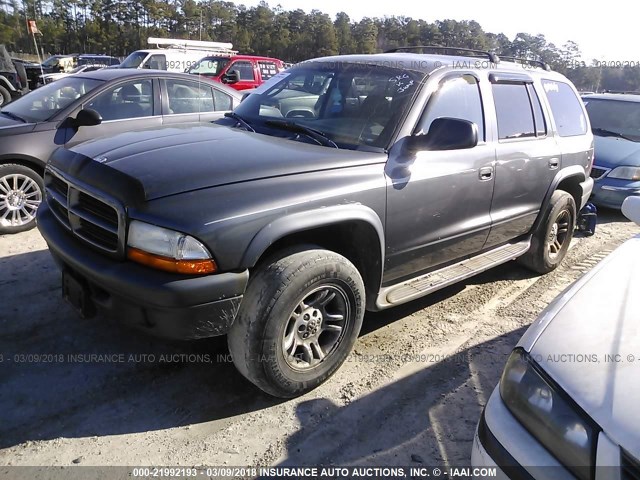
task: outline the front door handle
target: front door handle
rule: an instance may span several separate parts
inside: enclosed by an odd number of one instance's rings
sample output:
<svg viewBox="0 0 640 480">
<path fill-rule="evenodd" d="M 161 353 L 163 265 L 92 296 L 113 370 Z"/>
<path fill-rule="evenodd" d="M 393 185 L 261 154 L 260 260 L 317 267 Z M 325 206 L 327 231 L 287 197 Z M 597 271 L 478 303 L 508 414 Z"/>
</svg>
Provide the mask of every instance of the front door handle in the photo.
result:
<svg viewBox="0 0 640 480">
<path fill-rule="evenodd" d="M 490 180 L 493 176 L 493 167 L 489 166 L 490 167 L 484 167 L 480 168 L 479 173 L 479 178 L 481 181 L 485 181 Z"/>
<path fill-rule="evenodd" d="M 557 158 L 551 158 L 548 163 L 549 169 L 554 170 L 558 168 L 560 163 L 559 159 Z"/>
</svg>

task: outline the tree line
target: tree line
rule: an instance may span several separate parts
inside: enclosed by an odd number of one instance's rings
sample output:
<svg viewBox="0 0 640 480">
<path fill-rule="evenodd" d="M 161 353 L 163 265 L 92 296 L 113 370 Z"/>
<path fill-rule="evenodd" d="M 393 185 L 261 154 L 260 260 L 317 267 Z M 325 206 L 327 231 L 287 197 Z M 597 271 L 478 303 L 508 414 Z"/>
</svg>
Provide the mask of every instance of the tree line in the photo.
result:
<svg viewBox="0 0 640 480">
<path fill-rule="evenodd" d="M 432 22 L 403 16 L 353 20 L 343 11 L 333 18 L 317 9 L 307 13 L 300 9 L 288 11 L 279 7 L 271 7 L 265 2 L 250 8 L 230 2 L 215 0 L 58 0 L 0 0 L 0 43 L 5 43 L 10 51 L 18 53 L 34 53 L 33 41 L 26 31 L 26 19 L 35 19 L 42 34 L 39 40 L 45 53 L 101 53 L 122 57 L 137 49 L 146 48 L 146 39 L 151 36 L 231 42 L 240 53 L 273 56 L 292 63 L 326 55 L 357 53 L 374 53 L 409 45 L 438 45 L 490 50 L 506 56 L 542 59 L 554 69 L 568 75 L 580 90 L 640 90 L 640 65 L 601 65 L 594 61 L 587 64 L 580 62 L 580 47 L 572 40 L 559 47 L 547 41 L 543 34 L 518 33 L 512 40 L 502 33 L 485 32 L 478 22 L 446 20 Z"/>
</svg>

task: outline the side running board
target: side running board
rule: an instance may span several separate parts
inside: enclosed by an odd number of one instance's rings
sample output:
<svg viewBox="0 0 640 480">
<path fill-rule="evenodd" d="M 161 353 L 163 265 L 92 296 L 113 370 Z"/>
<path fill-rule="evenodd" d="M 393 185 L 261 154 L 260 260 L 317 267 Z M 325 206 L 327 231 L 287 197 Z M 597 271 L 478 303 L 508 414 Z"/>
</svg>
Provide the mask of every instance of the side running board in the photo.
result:
<svg viewBox="0 0 640 480">
<path fill-rule="evenodd" d="M 426 295 L 475 275 L 496 266 L 515 259 L 529 250 L 531 238 L 530 238 L 514 244 L 507 244 L 463 261 L 406 281 L 398 284 L 383 288 L 378 295 L 376 305 L 379 309 L 383 309 L 404 303 Z"/>
</svg>

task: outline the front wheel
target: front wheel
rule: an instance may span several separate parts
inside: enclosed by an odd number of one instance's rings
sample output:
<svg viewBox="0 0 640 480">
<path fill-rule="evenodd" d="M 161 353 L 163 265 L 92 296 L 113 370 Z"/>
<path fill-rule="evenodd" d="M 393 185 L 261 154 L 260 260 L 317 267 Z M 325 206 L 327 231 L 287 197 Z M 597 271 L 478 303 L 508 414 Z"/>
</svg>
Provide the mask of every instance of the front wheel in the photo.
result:
<svg viewBox="0 0 640 480">
<path fill-rule="evenodd" d="M 35 217 L 37 209 L 43 198 L 44 187 L 42 178 L 33 170 L 22 165 L 13 164 L 0 165 L 0 234 L 12 234 L 32 229 L 36 222 Z"/>
<path fill-rule="evenodd" d="M 576 220 L 576 206 L 573 197 L 567 192 L 559 190 L 554 192 L 544 214 L 542 221 L 533 235 L 530 249 L 518 260 L 524 265 L 535 272 L 543 274 L 555 270 L 565 257 L 572 239 Z"/>
<path fill-rule="evenodd" d="M 364 285 L 358 270 L 346 258 L 331 251 L 313 248 L 301 251 L 285 252 L 258 268 L 248 287 L 240 309 L 228 335 L 229 348 L 235 365 L 244 376 L 265 392 L 277 397 L 290 398 L 301 395 L 315 388 L 329 378 L 346 359 L 356 340 L 362 324 L 365 307 Z"/>
</svg>

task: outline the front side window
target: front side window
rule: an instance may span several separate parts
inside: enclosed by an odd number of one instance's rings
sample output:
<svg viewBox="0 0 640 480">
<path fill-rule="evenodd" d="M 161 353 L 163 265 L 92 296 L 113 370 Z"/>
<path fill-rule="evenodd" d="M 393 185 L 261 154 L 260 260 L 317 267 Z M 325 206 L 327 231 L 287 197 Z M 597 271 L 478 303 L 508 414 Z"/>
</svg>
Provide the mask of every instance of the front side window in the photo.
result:
<svg viewBox="0 0 640 480">
<path fill-rule="evenodd" d="M 37 122 L 47 120 L 65 108 L 78 99 L 84 96 L 102 84 L 104 81 L 93 79 L 81 78 L 74 76 L 69 76 L 43 86 L 26 95 L 15 100 L 2 108 L 2 112 L 8 112 L 25 120 L 31 122 Z"/>
<path fill-rule="evenodd" d="M 252 63 L 248 61 L 236 61 L 229 67 L 228 71 L 238 71 L 238 81 L 254 81 L 254 72 Z"/>
<path fill-rule="evenodd" d="M 157 70 L 166 70 L 167 68 L 166 62 L 166 58 L 164 54 L 153 54 L 142 67 Z"/>
<path fill-rule="evenodd" d="M 195 83 L 178 80 L 166 80 L 169 111 L 170 114 L 178 114 L 208 112 L 214 111 L 214 102 L 211 87 L 204 85 L 199 85 Z"/>
<path fill-rule="evenodd" d="M 120 65 L 121 68 L 138 68 L 144 59 L 147 57 L 148 53 L 143 51 L 135 51 L 128 56 Z"/>
<path fill-rule="evenodd" d="M 343 62 L 313 62 L 297 66 L 280 73 L 265 83 L 243 101 L 234 111 L 249 122 L 260 133 L 289 138 L 310 143 L 321 143 L 309 139 L 311 134 L 295 131 L 296 127 L 311 128 L 320 133 L 340 148 L 374 150 L 385 148 L 391 139 L 395 130 L 401 123 L 415 93 L 425 74 L 379 65 L 365 65 Z"/>
<path fill-rule="evenodd" d="M 530 98 L 527 88 L 527 84 L 523 83 L 498 83 L 492 85 L 493 94 L 496 111 L 499 139 L 516 139 L 536 136 L 536 130 Z"/>
<path fill-rule="evenodd" d="M 572 89 L 568 84 L 561 82 L 547 80 L 543 80 L 543 86 L 555 121 L 558 134 L 562 137 L 581 135 L 587 133 L 587 122 L 580 101 Z"/>
<path fill-rule="evenodd" d="M 229 62 L 229 58 L 207 57 L 200 60 L 194 64 L 188 69 L 187 73 L 204 75 L 211 76 L 219 76 L 223 69 Z"/>
<path fill-rule="evenodd" d="M 430 99 L 418 126 L 418 132 L 425 135 L 434 119 L 445 117 L 461 119 L 475 123 L 478 128 L 478 135 L 480 139 L 484 139 L 484 119 L 482 102 L 477 79 L 471 75 L 464 75 L 453 78 L 445 79 L 439 88 Z"/>
<path fill-rule="evenodd" d="M 89 108 L 97 111 L 102 117 L 103 121 L 119 120 L 126 119 L 147 117 L 153 115 L 153 89 L 151 80 L 136 80 L 117 85 L 108 89 L 100 94 L 90 102 L 84 105 L 84 108 Z"/>
</svg>

